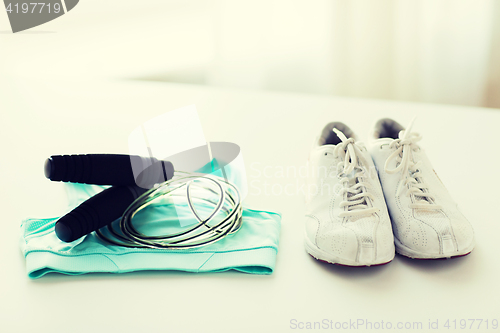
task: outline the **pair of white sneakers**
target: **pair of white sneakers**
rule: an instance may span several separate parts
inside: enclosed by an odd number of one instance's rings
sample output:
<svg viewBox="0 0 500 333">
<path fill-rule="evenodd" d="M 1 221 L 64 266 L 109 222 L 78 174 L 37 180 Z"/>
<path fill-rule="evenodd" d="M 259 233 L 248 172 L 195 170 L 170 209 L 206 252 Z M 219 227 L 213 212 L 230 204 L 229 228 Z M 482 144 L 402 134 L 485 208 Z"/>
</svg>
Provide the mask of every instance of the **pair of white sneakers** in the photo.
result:
<svg viewBox="0 0 500 333">
<path fill-rule="evenodd" d="M 417 143 L 423 137 L 411 131 L 412 123 L 405 129 L 393 119 L 383 119 L 377 122 L 367 146 L 358 141 L 352 130 L 343 123 L 335 122 L 327 124 L 312 151 L 309 160 L 309 191 L 306 199 L 305 248 L 314 258 L 331 263 L 350 266 L 366 266 L 386 264 L 394 258 L 396 252 L 404 256 L 417 259 L 430 259 L 449 258 L 469 254 L 474 246 L 474 233 L 470 224 L 460 211 L 431 165 L 424 151 Z"/>
</svg>

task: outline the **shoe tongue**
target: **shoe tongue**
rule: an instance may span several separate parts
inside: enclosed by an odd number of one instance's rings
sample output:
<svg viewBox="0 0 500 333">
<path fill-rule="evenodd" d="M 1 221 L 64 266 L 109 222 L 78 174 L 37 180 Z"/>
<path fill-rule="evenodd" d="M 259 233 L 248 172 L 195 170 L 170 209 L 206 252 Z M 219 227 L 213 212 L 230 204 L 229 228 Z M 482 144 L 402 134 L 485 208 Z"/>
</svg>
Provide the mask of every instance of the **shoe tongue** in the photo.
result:
<svg viewBox="0 0 500 333">
<path fill-rule="evenodd" d="M 349 206 L 349 210 L 351 211 L 353 210 L 362 209 L 366 207 L 367 206 L 366 199 L 366 197 L 363 202 L 358 204 Z M 347 198 L 348 196 L 348 199 L 357 194 L 354 194 L 348 193 Z"/>
<path fill-rule="evenodd" d="M 358 179 L 355 176 L 360 170 L 359 166 L 358 166 L 354 168 L 354 169 L 351 173 L 346 175 L 349 181 L 348 182 L 346 186 L 351 187 L 359 183 Z M 349 209 L 352 210 L 361 209 L 367 205 L 366 200 L 365 198 L 364 202 L 356 205 L 349 206 Z M 349 193 L 348 191 L 347 196 L 348 200 L 349 199 L 357 194 Z"/>
<path fill-rule="evenodd" d="M 380 138 L 375 140 L 375 142 L 378 144 L 390 144 L 393 140 L 394 142 L 394 139 L 388 138 Z"/>
<path fill-rule="evenodd" d="M 419 203 L 427 203 L 432 204 L 432 202 L 426 197 L 418 196 L 420 195 L 416 194 L 415 197 L 416 202 Z M 420 191 L 419 189 L 420 193 L 424 193 L 421 189 Z M 417 178 L 417 182 L 419 182 L 420 184 L 420 182 Z"/>
</svg>

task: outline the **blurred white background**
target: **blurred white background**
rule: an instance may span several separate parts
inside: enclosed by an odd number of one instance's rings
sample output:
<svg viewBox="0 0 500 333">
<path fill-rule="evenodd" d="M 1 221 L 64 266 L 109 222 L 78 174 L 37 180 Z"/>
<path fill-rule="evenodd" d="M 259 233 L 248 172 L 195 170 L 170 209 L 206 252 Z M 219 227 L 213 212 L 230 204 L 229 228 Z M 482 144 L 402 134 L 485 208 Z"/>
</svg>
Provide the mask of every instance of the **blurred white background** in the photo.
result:
<svg viewBox="0 0 500 333">
<path fill-rule="evenodd" d="M 24 32 L 11 34 L 6 12 L 0 13 L 0 75 L 16 78 L 39 76 L 75 76 L 137 79 L 212 85 L 248 89 L 280 91 L 492 107 L 500 108 L 500 0 L 256 0 L 251 1 L 197 0 L 147 0 L 143 1 L 121 0 L 81 0 L 77 7 L 61 18 Z"/>
</svg>

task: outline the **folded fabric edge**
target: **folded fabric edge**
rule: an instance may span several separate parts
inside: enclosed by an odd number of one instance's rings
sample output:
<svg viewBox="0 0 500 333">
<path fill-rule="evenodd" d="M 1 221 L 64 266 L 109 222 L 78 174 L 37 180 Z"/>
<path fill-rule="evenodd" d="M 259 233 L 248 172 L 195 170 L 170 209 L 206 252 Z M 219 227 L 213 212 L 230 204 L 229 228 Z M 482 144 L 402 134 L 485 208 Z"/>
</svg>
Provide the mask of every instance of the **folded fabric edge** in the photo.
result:
<svg viewBox="0 0 500 333">
<path fill-rule="evenodd" d="M 123 273 L 137 271 L 156 271 L 160 270 L 169 271 L 202 272 L 220 272 L 230 270 L 234 270 L 250 274 L 268 275 L 274 271 L 276 260 L 277 250 L 272 248 L 258 248 L 242 251 L 219 253 L 190 253 L 188 259 L 185 253 L 172 253 L 167 256 L 163 253 L 133 253 L 117 255 L 109 254 L 94 254 L 83 256 L 62 256 L 52 252 L 37 251 L 26 253 L 26 265 L 29 278 L 36 279 L 53 272 L 69 275 L 76 275 L 101 272 L 114 273 Z"/>
</svg>

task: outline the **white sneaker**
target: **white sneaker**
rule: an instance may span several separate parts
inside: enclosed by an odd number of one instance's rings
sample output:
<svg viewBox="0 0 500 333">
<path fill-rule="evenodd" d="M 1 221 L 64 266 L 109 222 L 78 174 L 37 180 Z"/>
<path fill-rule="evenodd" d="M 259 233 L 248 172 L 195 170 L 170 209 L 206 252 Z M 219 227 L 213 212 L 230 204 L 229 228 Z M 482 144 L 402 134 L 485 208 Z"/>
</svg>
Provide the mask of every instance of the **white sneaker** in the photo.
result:
<svg viewBox="0 0 500 333">
<path fill-rule="evenodd" d="M 366 148 L 360 143 L 355 141 L 353 132 L 344 124 L 337 122 L 326 125 L 321 136 L 314 146 L 309 159 L 309 175 L 308 194 L 306 198 L 305 247 L 308 253 L 317 259 L 331 263 L 352 266 L 365 266 L 385 264 L 394 259 L 395 251 L 391 225 L 381 186 L 371 158 Z"/>
<path fill-rule="evenodd" d="M 411 258 L 430 259 L 447 258 L 469 254 L 474 246 L 474 233 L 470 224 L 460 211 L 431 165 L 424 151 L 416 144 L 422 137 L 416 133 L 411 132 L 412 123 L 405 129 L 398 123 L 390 119 L 382 119 L 375 125 L 372 140 L 369 144 L 369 150 L 377 168 L 392 221 L 396 250 L 400 254 Z"/>
</svg>

